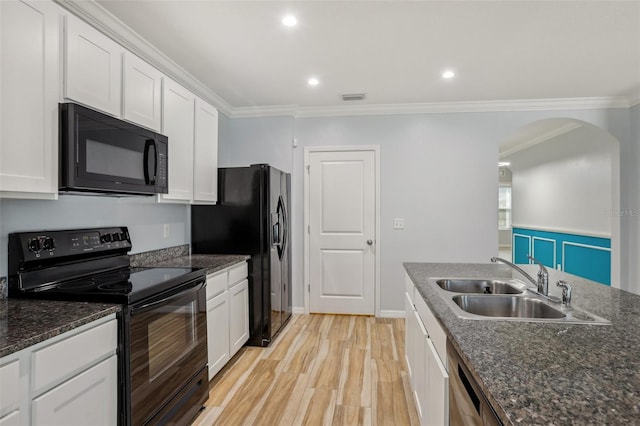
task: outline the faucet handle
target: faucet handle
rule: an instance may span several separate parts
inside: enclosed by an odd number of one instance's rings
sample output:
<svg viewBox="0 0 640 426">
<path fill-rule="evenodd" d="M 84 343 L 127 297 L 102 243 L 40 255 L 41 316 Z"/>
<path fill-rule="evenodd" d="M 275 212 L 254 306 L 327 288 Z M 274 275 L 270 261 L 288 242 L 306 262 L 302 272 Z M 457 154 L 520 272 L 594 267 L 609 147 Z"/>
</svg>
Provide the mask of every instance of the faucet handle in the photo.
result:
<svg viewBox="0 0 640 426">
<path fill-rule="evenodd" d="M 561 280 L 560 280 L 556 283 L 557 287 L 562 287 L 562 303 L 568 307 L 571 303 L 572 292 L 572 288 L 570 284 L 565 281 Z"/>
</svg>

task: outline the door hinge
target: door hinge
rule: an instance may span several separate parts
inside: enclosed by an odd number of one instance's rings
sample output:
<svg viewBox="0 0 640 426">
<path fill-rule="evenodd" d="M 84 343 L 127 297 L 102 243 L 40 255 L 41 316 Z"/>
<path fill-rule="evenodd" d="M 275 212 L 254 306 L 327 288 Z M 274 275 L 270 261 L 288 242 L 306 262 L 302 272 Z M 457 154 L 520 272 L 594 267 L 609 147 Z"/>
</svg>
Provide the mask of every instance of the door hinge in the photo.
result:
<svg viewBox="0 0 640 426">
<path fill-rule="evenodd" d="M 308 234 L 310 234 L 310 225 L 308 225 L 307 230 Z"/>
<path fill-rule="evenodd" d="M 308 165 L 306 167 L 308 175 L 310 172 L 310 165 Z"/>
<path fill-rule="evenodd" d="M 310 294 L 310 284 L 308 284 L 308 291 Z"/>
</svg>

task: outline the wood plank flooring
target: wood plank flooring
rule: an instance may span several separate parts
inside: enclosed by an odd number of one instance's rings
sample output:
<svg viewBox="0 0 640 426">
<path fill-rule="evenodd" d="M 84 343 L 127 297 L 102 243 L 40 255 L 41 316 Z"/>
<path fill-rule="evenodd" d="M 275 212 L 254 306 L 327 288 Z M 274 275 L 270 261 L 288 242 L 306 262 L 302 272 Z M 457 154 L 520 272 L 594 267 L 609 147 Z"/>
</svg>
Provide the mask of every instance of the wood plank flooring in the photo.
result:
<svg viewBox="0 0 640 426">
<path fill-rule="evenodd" d="M 209 398 L 204 410 L 194 422 L 195 426 L 224 425 L 283 425 L 345 425 L 397 426 L 418 424 L 418 417 L 410 391 L 404 356 L 404 320 L 342 315 L 295 315 L 270 348 L 246 347 L 211 381 Z"/>
</svg>

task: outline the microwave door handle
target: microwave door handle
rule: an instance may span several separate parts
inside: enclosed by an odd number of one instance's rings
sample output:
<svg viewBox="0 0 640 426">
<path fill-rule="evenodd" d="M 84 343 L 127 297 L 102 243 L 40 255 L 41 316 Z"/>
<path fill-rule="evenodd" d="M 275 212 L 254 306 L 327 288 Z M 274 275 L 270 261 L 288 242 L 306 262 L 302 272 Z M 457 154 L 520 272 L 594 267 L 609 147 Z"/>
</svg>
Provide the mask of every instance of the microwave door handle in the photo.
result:
<svg viewBox="0 0 640 426">
<path fill-rule="evenodd" d="M 157 156 L 158 155 L 157 150 L 156 143 L 154 139 L 147 139 L 145 144 L 144 151 L 143 159 L 144 165 L 143 164 L 145 183 L 148 185 L 155 185 L 156 181 L 157 171 L 157 165 L 158 161 Z M 152 147 L 153 149 L 153 173 L 154 174 L 150 175 L 149 152 Z"/>
</svg>

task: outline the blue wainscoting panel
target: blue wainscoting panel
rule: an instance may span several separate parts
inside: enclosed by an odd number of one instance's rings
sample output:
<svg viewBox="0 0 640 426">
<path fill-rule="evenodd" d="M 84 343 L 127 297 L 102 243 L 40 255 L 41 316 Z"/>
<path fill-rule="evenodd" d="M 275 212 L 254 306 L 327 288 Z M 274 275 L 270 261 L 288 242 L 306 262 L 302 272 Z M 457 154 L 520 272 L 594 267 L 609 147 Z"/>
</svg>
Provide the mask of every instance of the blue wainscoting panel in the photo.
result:
<svg viewBox="0 0 640 426">
<path fill-rule="evenodd" d="M 531 236 L 518 234 L 517 235 L 516 230 L 514 227 L 513 238 L 513 244 L 512 248 L 513 256 L 513 263 L 520 264 L 529 264 L 528 256 L 530 253 Z"/>
<path fill-rule="evenodd" d="M 605 249 L 593 246 L 584 245 L 565 242 L 563 245 L 564 271 L 577 275 L 608 285 L 610 285 L 611 269 L 611 253 L 610 249 Z"/>
<path fill-rule="evenodd" d="M 514 263 L 529 263 L 527 256 L 529 252 L 546 266 L 554 268 L 559 264 L 564 271 L 608 285 L 611 281 L 611 242 L 610 238 L 595 237 L 576 234 L 544 231 L 526 228 L 513 228 L 513 247 Z"/>
<path fill-rule="evenodd" d="M 550 268 L 556 268 L 556 240 L 552 239 L 533 237 L 532 240 L 532 256 L 537 260 L 546 266 Z"/>
</svg>

